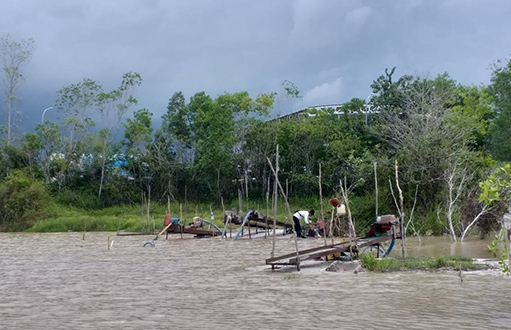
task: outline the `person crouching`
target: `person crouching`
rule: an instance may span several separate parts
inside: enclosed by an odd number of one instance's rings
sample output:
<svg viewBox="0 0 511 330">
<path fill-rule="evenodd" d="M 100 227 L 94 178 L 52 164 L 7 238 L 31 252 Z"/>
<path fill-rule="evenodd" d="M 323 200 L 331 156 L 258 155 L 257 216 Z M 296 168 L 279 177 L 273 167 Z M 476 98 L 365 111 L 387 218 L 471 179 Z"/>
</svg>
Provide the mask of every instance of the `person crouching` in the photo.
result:
<svg viewBox="0 0 511 330">
<path fill-rule="evenodd" d="M 297 211 L 293 214 L 294 228 L 296 232 L 297 237 L 306 238 L 303 234 L 301 228 L 300 220 L 304 220 L 305 224 L 310 225 L 311 223 L 310 216 L 314 216 L 314 209 L 309 210 L 311 211 L 304 211 L 306 210 L 298 211 Z"/>
</svg>

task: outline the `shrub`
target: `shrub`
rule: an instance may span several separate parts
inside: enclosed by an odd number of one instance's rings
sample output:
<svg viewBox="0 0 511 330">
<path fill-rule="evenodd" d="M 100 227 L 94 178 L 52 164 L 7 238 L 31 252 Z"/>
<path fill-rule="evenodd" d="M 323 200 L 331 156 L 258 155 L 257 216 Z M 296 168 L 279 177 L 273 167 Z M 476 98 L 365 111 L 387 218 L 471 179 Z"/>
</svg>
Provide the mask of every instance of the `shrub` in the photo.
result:
<svg viewBox="0 0 511 330">
<path fill-rule="evenodd" d="M 16 170 L 11 172 L 0 186 L 0 230 L 17 231 L 24 230 L 31 226 L 37 219 L 43 215 L 47 204 L 50 200 L 50 196 L 43 183 L 35 180 L 29 175 L 21 170 Z"/>
</svg>

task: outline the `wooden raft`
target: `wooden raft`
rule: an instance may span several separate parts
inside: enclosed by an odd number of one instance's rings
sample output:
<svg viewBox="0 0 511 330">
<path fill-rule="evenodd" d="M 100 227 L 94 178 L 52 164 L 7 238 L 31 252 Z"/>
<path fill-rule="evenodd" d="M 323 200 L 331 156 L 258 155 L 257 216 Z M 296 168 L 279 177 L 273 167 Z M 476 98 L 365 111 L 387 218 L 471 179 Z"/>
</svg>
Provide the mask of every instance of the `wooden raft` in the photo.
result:
<svg viewBox="0 0 511 330">
<path fill-rule="evenodd" d="M 314 259 L 337 253 L 357 253 L 361 250 L 366 247 L 377 245 L 383 242 L 398 238 L 400 238 L 398 227 L 398 223 L 394 219 L 396 218 L 384 218 L 382 222 L 374 223 L 370 228 L 366 236 L 357 238 L 351 242 L 347 242 L 330 245 L 326 245 L 298 251 L 298 257 L 296 252 L 291 253 L 267 259 L 266 260 L 266 265 L 271 265 L 273 270 L 276 265 L 291 266 L 296 266 L 298 271 L 300 270 L 300 262 L 307 260 Z"/>
</svg>

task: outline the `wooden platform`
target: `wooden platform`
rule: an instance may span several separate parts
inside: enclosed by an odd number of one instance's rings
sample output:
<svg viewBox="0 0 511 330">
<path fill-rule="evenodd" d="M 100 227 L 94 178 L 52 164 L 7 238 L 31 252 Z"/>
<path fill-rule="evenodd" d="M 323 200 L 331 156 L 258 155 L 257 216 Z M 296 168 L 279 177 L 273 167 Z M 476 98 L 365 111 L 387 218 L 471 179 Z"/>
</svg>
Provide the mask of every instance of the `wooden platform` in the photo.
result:
<svg viewBox="0 0 511 330">
<path fill-rule="evenodd" d="M 254 227 L 258 228 L 267 229 L 273 228 L 273 224 L 274 222 L 273 218 L 267 217 L 256 211 L 252 211 L 247 219 L 247 223 L 250 227 Z M 232 224 L 241 225 L 243 221 L 243 217 L 236 214 L 232 216 L 231 220 Z M 288 223 L 280 221 L 276 221 L 276 227 L 292 228 L 293 226 L 291 223 L 291 221 Z M 227 220 L 227 216 L 224 217 L 224 222 Z"/>
<path fill-rule="evenodd" d="M 357 253 L 366 247 L 377 245 L 383 242 L 398 238 L 400 238 L 397 222 L 387 222 L 385 223 L 376 223 L 372 225 L 366 236 L 357 238 L 351 242 L 346 242 L 337 244 L 321 246 L 287 254 L 267 259 L 266 260 L 266 264 L 272 266 L 272 270 L 276 265 L 291 266 L 296 266 L 298 271 L 300 268 L 300 262 L 311 259 L 314 259 L 337 253 Z"/>
<path fill-rule="evenodd" d="M 206 228 L 200 228 L 187 226 L 182 226 L 174 224 L 167 229 L 166 233 L 169 234 L 179 234 L 182 232 L 184 234 L 191 234 L 196 235 L 201 237 L 214 236 L 221 236 L 219 235 L 223 234 L 214 228 L 210 230 Z M 181 231 L 181 227 L 183 227 L 182 231 Z"/>
</svg>

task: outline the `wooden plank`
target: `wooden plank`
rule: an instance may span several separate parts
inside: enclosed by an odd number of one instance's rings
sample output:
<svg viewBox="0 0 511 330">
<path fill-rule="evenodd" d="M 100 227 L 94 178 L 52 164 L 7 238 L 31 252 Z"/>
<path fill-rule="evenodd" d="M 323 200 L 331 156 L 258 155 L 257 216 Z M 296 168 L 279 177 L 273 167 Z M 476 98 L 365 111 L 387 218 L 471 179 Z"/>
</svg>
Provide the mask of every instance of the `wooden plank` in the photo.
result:
<svg viewBox="0 0 511 330">
<path fill-rule="evenodd" d="M 349 251 L 350 242 L 339 243 L 341 244 L 328 245 L 322 246 L 299 251 L 300 261 L 312 259 L 325 256 L 330 254 Z M 266 264 L 271 265 L 281 264 L 284 265 L 295 265 L 297 262 L 296 253 L 291 253 L 273 258 L 266 259 Z M 359 238 L 354 242 L 360 248 L 377 244 L 386 241 L 391 240 L 393 237 L 389 235 L 386 235 L 363 240 Z M 281 260 L 290 258 L 288 262 L 281 262 Z"/>
<path fill-rule="evenodd" d="M 172 225 L 172 220 L 170 224 L 169 222 L 169 225 L 168 225 L 157 234 L 155 239 L 156 239 L 163 233 Z"/>
<path fill-rule="evenodd" d="M 345 246 L 334 248 L 328 250 L 320 251 L 313 253 L 301 256 L 300 257 L 300 261 L 308 260 L 317 258 L 325 256 L 336 253 L 347 252 L 349 251 L 349 245 Z M 297 258 L 292 258 L 288 260 L 290 264 L 296 264 L 297 260 Z"/>
<path fill-rule="evenodd" d="M 116 236 L 141 236 L 154 235 L 154 233 L 152 232 L 120 232 L 116 234 L 118 235 Z"/>
<path fill-rule="evenodd" d="M 221 232 L 215 231 L 206 230 L 187 227 L 183 227 L 183 233 L 190 234 L 208 236 L 217 236 L 221 235 Z M 175 226 L 173 227 L 171 226 L 168 231 L 170 233 L 181 233 L 179 226 Z"/>
<path fill-rule="evenodd" d="M 312 252 L 318 251 L 319 250 L 331 248 L 335 246 L 336 245 L 325 245 L 327 246 L 322 246 L 314 248 L 307 249 L 305 250 L 299 251 L 300 254 L 306 254 Z M 266 260 L 267 264 L 269 262 L 271 262 L 296 256 L 296 252 L 295 252 L 284 255 L 267 259 Z"/>
</svg>

